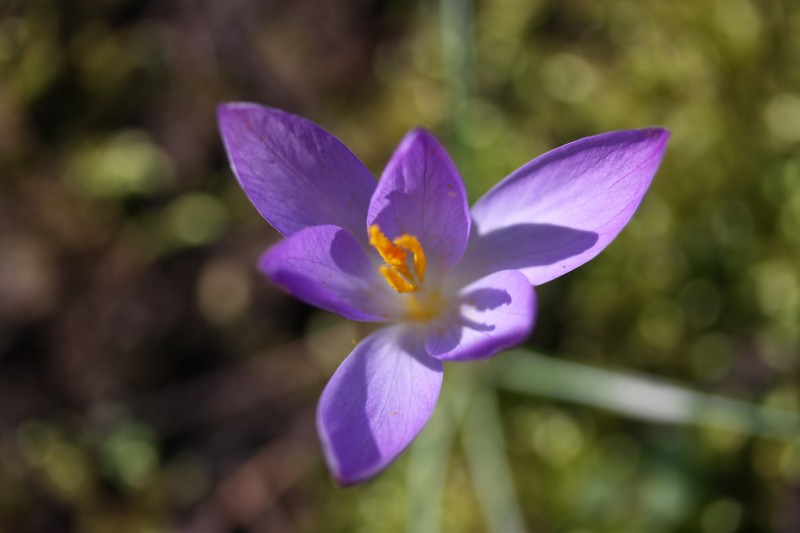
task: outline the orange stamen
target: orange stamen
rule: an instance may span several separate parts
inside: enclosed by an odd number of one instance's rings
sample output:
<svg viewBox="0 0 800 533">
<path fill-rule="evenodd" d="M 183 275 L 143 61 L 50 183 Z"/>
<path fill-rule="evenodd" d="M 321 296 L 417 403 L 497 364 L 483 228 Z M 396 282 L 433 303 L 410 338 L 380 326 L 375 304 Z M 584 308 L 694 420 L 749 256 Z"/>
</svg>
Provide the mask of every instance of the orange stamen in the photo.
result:
<svg viewBox="0 0 800 533">
<path fill-rule="evenodd" d="M 425 255 L 419 240 L 412 235 L 404 234 L 396 238 L 393 242 L 388 239 L 377 224 L 369 226 L 369 242 L 378 252 L 386 264 L 380 270 L 387 283 L 399 293 L 413 292 L 419 289 L 424 279 L 427 263 Z M 413 255 L 413 274 L 409 267 L 407 251 Z"/>
<path fill-rule="evenodd" d="M 416 237 L 406 234 L 405 234 L 395 239 L 394 244 L 395 244 L 409 251 L 413 254 L 413 262 L 414 270 L 420 282 L 424 282 L 424 277 L 427 265 L 426 257 L 419 241 Z"/>
<path fill-rule="evenodd" d="M 417 287 L 405 279 L 400 273 L 388 266 L 380 266 L 380 272 L 392 288 L 393 288 L 399 293 L 405 293 L 417 291 Z"/>
<path fill-rule="evenodd" d="M 369 227 L 369 242 L 378 252 L 387 265 L 388 265 L 410 280 L 411 274 L 406 263 L 406 252 L 398 246 L 394 244 L 383 234 L 378 225 L 374 224 Z"/>
</svg>

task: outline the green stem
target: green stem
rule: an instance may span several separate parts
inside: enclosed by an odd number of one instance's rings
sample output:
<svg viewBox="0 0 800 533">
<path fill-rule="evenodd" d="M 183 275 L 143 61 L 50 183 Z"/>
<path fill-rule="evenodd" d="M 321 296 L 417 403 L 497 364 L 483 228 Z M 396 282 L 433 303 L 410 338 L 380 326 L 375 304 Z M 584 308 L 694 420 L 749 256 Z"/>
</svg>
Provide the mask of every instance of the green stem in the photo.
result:
<svg viewBox="0 0 800 533">
<path fill-rule="evenodd" d="M 467 407 L 468 412 L 464 413 L 463 442 L 465 454 L 476 492 L 487 526 L 487 530 L 493 533 L 524 533 L 526 529 L 522 512 L 517 501 L 511 470 L 507 457 L 500 412 L 494 391 L 484 383 Z"/>
<path fill-rule="evenodd" d="M 448 97 L 449 110 L 448 114 L 449 118 L 448 125 L 449 129 L 447 142 L 448 147 L 462 167 L 469 168 L 469 151 L 461 144 L 459 132 L 469 118 L 469 102 L 475 91 L 475 75 L 473 21 L 473 6 L 471 0 L 440 0 L 442 61 L 443 71 Z"/>
<path fill-rule="evenodd" d="M 435 414 L 410 449 L 407 473 L 407 510 L 406 529 L 408 533 L 437 533 L 441 530 L 443 497 L 447 476 L 448 463 L 456 431 L 456 420 L 448 397 L 444 396 L 437 407 Z"/>
<path fill-rule="evenodd" d="M 639 375 L 600 369 L 520 350 L 505 353 L 494 365 L 495 381 L 499 387 L 520 393 L 557 399 L 603 409 L 652 422 L 697 426 L 720 429 L 790 441 L 795 441 L 800 433 L 800 413 L 787 410 L 759 406 L 745 402 L 694 391 L 682 386 Z"/>
</svg>

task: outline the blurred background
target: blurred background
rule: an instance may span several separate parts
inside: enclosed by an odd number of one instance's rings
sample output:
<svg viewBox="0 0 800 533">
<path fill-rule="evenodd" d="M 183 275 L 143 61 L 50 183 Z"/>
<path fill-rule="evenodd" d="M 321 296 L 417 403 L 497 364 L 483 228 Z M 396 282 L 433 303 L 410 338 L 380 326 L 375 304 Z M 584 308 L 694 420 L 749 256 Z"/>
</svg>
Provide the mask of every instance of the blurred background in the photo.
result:
<svg viewBox="0 0 800 533">
<path fill-rule="evenodd" d="M 530 393 L 489 384 L 503 357 L 469 371 L 449 364 L 444 395 L 475 382 L 489 410 L 460 409 L 471 430 L 455 431 L 447 397 L 417 445 L 375 481 L 345 491 L 334 486 L 324 466 L 313 423 L 315 403 L 328 377 L 366 330 L 289 298 L 256 273 L 255 260 L 279 236 L 251 207 L 228 168 L 216 127 L 215 106 L 219 101 L 250 100 L 302 114 L 341 138 L 376 175 L 406 130 L 421 124 L 438 133 L 456 159 L 473 201 L 511 170 L 561 143 L 608 130 L 663 124 L 673 135 L 664 163 L 636 217 L 612 246 L 583 268 L 539 288 L 539 321 L 523 352 L 615 372 L 647 374 L 716 395 L 795 412 L 800 406 L 800 3 L 789 0 L 603 0 L 495 0 L 423 2 L 392 0 L 229 0 L 0 0 L 0 532 L 371 532 L 428 531 L 688 532 L 800 532 L 800 431 L 764 438 L 745 424 L 666 425 L 557 399 L 534 387 L 549 375 L 533 371 Z M 599 373 L 585 387 L 602 395 L 609 385 Z M 487 452 L 468 435 L 494 435 Z"/>
</svg>

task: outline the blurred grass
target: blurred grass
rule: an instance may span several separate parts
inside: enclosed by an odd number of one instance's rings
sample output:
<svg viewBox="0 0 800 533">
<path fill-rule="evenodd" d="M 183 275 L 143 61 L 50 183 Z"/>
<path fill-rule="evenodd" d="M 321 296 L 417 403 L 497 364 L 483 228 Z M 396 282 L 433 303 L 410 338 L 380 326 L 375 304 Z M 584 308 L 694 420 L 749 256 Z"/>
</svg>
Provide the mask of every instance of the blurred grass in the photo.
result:
<svg viewBox="0 0 800 533">
<path fill-rule="evenodd" d="M 328 482 L 309 414 L 326 378 L 364 332 L 294 301 L 257 276 L 253 266 L 260 252 L 278 237 L 248 204 L 227 167 L 214 123 L 214 106 L 221 100 L 254 100 L 308 116 L 339 136 L 377 174 L 405 130 L 421 124 L 439 133 L 453 151 L 473 201 L 515 167 L 564 142 L 602 131 L 661 124 L 674 133 L 663 167 L 636 216 L 614 245 L 586 267 L 540 288 L 539 323 L 527 346 L 573 362 L 654 374 L 712 394 L 786 410 L 800 410 L 800 231 L 800 4 L 786 0 L 677 0 L 672 2 L 501 0 L 474 4 L 474 80 L 459 78 L 470 55 L 458 49 L 457 25 L 442 23 L 437 5 L 420 2 L 203 2 L 7 0 L 0 5 L 0 402 L 0 531 L 404 531 L 406 522 L 408 456 L 369 485 L 341 492 Z M 527 528 L 536 531 L 651 531 L 798 531 L 800 452 L 794 442 L 778 442 L 720 428 L 665 428 L 547 399 L 504 392 L 497 398 L 514 487 Z M 484 531 L 479 491 L 470 485 L 470 445 L 456 438 L 449 461 L 442 509 L 443 531 Z"/>
</svg>

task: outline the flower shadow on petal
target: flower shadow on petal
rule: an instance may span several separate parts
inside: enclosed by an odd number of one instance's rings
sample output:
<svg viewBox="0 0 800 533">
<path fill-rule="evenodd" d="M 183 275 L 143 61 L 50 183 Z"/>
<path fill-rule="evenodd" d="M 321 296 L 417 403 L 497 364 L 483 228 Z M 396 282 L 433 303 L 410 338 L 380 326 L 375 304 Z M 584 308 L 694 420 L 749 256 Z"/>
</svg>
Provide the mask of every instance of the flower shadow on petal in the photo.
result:
<svg viewBox="0 0 800 533">
<path fill-rule="evenodd" d="M 594 232 L 550 224 L 528 223 L 530 224 L 518 224 L 501 228 L 481 234 L 477 225 L 473 224 L 467 253 L 463 261 L 470 280 L 478 279 L 490 273 L 505 270 L 522 270 L 527 268 L 553 265 L 567 260 L 591 249 L 598 241 L 599 235 Z"/>
<path fill-rule="evenodd" d="M 385 321 L 385 296 L 388 291 L 376 285 L 375 270 L 362 245 L 345 230 L 332 224 L 305 228 L 271 247 L 262 257 L 259 264 L 260 270 L 276 283 L 280 285 L 305 302 L 354 320 L 375 322 Z"/>
<path fill-rule="evenodd" d="M 520 271 L 506 270 L 491 274 L 466 287 L 459 295 L 458 299 L 439 323 L 429 328 L 426 337 L 426 349 L 431 356 L 443 361 L 462 361 L 487 358 L 523 341 L 531 331 L 535 318 L 535 293 L 527 279 Z"/>
<path fill-rule="evenodd" d="M 439 345 L 439 349 L 449 351 L 457 347 L 461 341 L 465 327 L 482 333 L 489 334 L 497 329 L 496 325 L 468 317 L 463 312 L 465 307 L 481 312 L 496 310 L 502 306 L 511 304 L 512 300 L 511 295 L 505 290 L 493 288 L 479 288 L 460 297 L 451 314 L 445 321 L 446 327 L 451 334 L 439 338 L 443 341 Z"/>
<path fill-rule="evenodd" d="M 371 465 L 380 461 L 380 449 L 370 429 L 370 422 L 367 412 L 368 387 L 366 358 L 357 358 L 348 370 L 347 381 L 347 388 L 342 387 L 336 392 L 331 405 L 327 406 L 326 425 L 327 430 L 325 448 L 337 483 L 344 486 L 358 482 L 363 479 L 352 471 L 359 465 Z M 320 431 L 321 435 L 326 433 Z"/>
<path fill-rule="evenodd" d="M 328 461 L 337 483 L 346 486 L 365 481 L 379 473 L 401 453 L 421 429 L 433 409 L 441 382 L 442 363 L 428 356 L 420 338 L 410 334 L 394 338 L 388 330 L 379 330 L 362 342 L 340 367 L 323 393 L 318 414 L 318 423 Z M 438 377 L 438 384 L 432 387 L 431 376 Z M 393 338 L 388 344 L 383 341 Z"/>
<path fill-rule="evenodd" d="M 371 268 L 368 258 L 364 255 L 363 251 L 354 247 L 354 245 L 357 241 L 344 229 L 340 229 L 333 238 L 330 244 L 330 255 L 335 264 L 344 272 L 351 275 L 363 277 L 366 271 Z"/>
<path fill-rule="evenodd" d="M 456 264 L 463 254 L 468 238 L 468 219 L 460 217 L 456 206 L 448 206 L 447 202 L 463 201 L 449 189 L 444 186 L 428 191 L 428 195 L 439 195 L 442 199 L 437 213 L 433 215 L 417 195 L 398 190 L 393 191 L 385 196 L 387 203 L 375 216 L 374 221 L 391 240 L 405 233 L 418 237 L 428 259 L 429 266 L 448 267 Z M 401 221 L 395 216 L 398 212 L 404 214 Z"/>
<path fill-rule="evenodd" d="M 418 335 L 414 332 L 409 332 L 399 338 L 399 344 L 404 352 L 410 355 L 418 362 L 429 369 L 437 371 L 441 369 L 441 362 L 429 356 L 425 349 L 424 342 L 424 338 Z"/>
<path fill-rule="evenodd" d="M 460 298 L 460 302 L 480 311 L 494 310 L 500 307 L 511 303 L 511 297 L 506 290 L 491 288 L 481 288 L 464 295 Z M 480 331 L 488 332 L 496 329 L 496 325 L 487 324 L 472 320 L 462 314 L 458 320 L 467 327 Z"/>
</svg>

